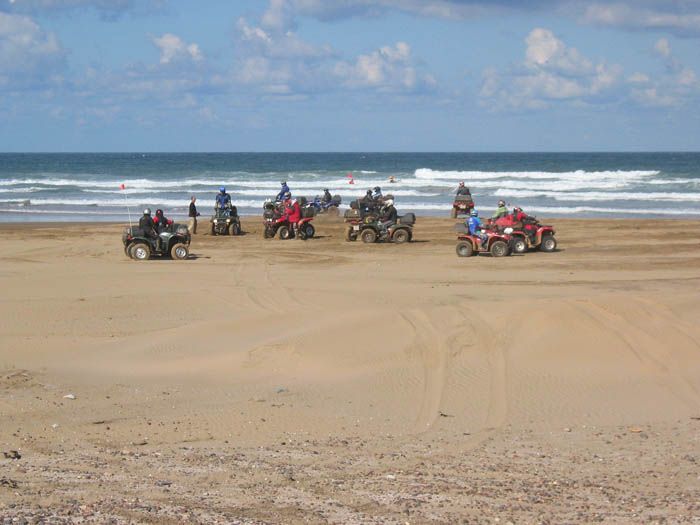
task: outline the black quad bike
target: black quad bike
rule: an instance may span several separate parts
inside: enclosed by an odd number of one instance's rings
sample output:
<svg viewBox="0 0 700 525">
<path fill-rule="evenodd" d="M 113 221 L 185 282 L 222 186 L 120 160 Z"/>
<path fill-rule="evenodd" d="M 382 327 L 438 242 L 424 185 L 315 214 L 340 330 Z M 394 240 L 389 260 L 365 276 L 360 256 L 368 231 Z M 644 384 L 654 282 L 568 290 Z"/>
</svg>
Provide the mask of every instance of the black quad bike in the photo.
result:
<svg viewBox="0 0 700 525">
<path fill-rule="evenodd" d="M 456 218 L 460 215 L 469 215 L 471 211 L 474 207 L 474 203 L 470 195 L 457 195 L 454 199 L 453 203 L 453 207 L 451 213 L 451 218 Z"/>
<path fill-rule="evenodd" d="M 182 224 L 172 224 L 165 230 L 160 233 L 157 240 L 146 236 L 144 230 L 136 226 L 131 226 L 124 229 L 122 238 L 124 246 L 125 254 L 132 259 L 139 261 L 144 261 L 149 259 L 153 256 L 161 256 L 165 257 L 169 256 L 175 260 L 184 260 L 188 258 L 191 235 L 186 225 Z"/>
<path fill-rule="evenodd" d="M 233 206 L 230 208 L 214 208 L 214 214 L 211 220 L 211 235 L 241 235 L 241 229 L 240 220 L 237 214 L 237 208 Z"/>
<path fill-rule="evenodd" d="M 415 215 L 411 212 L 398 217 L 396 223 L 388 228 L 381 228 L 378 218 L 373 215 L 367 215 L 362 219 L 360 210 L 354 209 L 346 210 L 345 217 L 345 221 L 348 225 L 345 236 L 346 241 L 356 241 L 358 237 L 365 243 L 373 243 L 379 241 L 390 241 L 399 244 L 407 242 L 412 239 L 412 228 L 415 223 Z"/>
</svg>

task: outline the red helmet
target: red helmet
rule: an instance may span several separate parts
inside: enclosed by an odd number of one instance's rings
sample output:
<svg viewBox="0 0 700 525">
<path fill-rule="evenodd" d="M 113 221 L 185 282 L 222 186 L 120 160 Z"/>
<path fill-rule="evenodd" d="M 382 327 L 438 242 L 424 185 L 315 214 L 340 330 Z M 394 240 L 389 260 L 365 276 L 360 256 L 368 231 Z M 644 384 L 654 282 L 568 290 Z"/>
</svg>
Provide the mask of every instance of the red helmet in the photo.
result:
<svg viewBox="0 0 700 525">
<path fill-rule="evenodd" d="M 465 183 L 462 181 L 460 181 L 459 184 L 460 187 L 464 186 Z"/>
</svg>

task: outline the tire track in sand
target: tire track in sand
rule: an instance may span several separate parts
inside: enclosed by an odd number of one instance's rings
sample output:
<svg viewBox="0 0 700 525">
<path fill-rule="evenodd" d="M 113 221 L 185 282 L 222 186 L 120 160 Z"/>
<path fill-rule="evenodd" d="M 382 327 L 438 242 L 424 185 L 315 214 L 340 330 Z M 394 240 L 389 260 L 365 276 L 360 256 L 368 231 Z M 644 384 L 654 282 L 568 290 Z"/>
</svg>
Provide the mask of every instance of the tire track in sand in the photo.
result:
<svg viewBox="0 0 700 525">
<path fill-rule="evenodd" d="M 438 309 L 434 312 L 417 311 L 400 314 L 412 329 L 416 346 L 421 355 L 423 370 L 423 394 L 414 425 L 416 432 L 424 432 L 431 428 L 440 414 L 446 390 L 450 385 L 450 361 L 464 351 L 464 341 L 479 341 L 479 346 L 485 348 L 489 369 L 489 387 L 487 415 L 483 425 L 488 432 L 504 425 L 507 414 L 507 356 L 505 352 L 505 342 L 501 335 L 493 336 L 488 323 L 473 312 L 469 312 L 470 318 L 458 307 Z"/>
</svg>

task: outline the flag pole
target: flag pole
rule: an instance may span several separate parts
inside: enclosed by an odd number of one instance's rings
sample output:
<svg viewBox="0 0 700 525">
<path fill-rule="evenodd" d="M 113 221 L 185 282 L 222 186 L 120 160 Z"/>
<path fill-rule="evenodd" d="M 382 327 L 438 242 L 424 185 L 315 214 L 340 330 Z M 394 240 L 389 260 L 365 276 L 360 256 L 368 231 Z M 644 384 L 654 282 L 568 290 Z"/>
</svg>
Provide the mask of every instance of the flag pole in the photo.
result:
<svg viewBox="0 0 700 525">
<path fill-rule="evenodd" d="M 124 196 L 125 194 L 125 201 L 127 209 L 129 219 L 129 223 L 131 229 L 132 227 L 132 222 L 130 213 L 130 209 L 128 203 L 128 199 L 126 191 L 125 191 Z M 121 187 L 122 190 L 126 190 L 125 189 L 125 184 L 122 184 Z"/>
</svg>

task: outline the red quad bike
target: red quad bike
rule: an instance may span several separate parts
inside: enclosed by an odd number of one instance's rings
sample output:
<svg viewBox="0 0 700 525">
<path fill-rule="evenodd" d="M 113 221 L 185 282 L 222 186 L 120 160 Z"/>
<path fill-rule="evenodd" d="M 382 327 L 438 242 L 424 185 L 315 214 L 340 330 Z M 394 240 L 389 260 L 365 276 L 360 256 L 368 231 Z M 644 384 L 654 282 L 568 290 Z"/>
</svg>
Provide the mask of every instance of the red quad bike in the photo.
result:
<svg viewBox="0 0 700 525">
<path fill-rule="evenodd" d="M 398 217 L 395 224 L 386 229 L 380 229 L 377 216 L 371 215 L 367 215 L 362 219 L 360 210 L 356 209 L 351 209 L 345 211 L 345 222 L 349 224 L 346 229 L 345 236 L 346 241 L 356 241 L 358 237 L 365 243 L 373 243 L 380 240 L 390 241 L 399 244 L 407 242 L 412 239 L 412 228 L 415 223 L 415 215 L 411 212 Z"/>
<path fill-rule="evenodd" d="M 467 195 L 459 195 L 454 198 L 453 207 L 451 213 L 451 218 L 456 218 L 460 215 L 469 215 L 471 211 L 474 207 L 474 203 L 471 196 Z"/>
<path fill-rule="evenodd" d="M 293 237 L 292 227 L 288 220 L 287 216 L 284 212 L 282 203 L 269 201 L 264 204 L 263 220 L 264 218 L 264 238 L 272 238 L 279 233 L 279 239 L 289 239 Z M 297 231 L 300 239 L 305 240 L 314 236 L 315 232 L 315 228 L 311 223 L 314 215 L 314 211 L 312 207 L 305 207 L 301 209 L 301 218 L 297 224 Z"/>
<path fill-rule="evenodd" d="M 524 222 L 513 223 L 508 221 L 503 219 L 499 219 L 494 222 L 489 221 L 489 226 L 510 236 L 513 238 L 512 247 L 513 252 L 517 254 L 522 254 L 531 249 L 536 249 L 548 253 L 555 251 L 557 244 L 556 240 L 554 236 L 555 232 L 552 226 L 541 225 L 535 220 L 528 220 Z"/>
<path fill-rule="evenodd" d="M 511 248 L 512 238 L 511 236 L 493 232 L 489 232 L 488 238 L 486 242 L 486 247 L 482 249 L 481 240 L 479 237 L 470 234 L 467 226 L 463 223 L 458 223 L 454 225 L 459 241 L 456 246 L 456 252 L 459 257 L 469 257 L 477 254 L 481 251 L 486 251 L 494 257 L 499 257 L 506 256 L 511 254 Z"/>
</svg>

